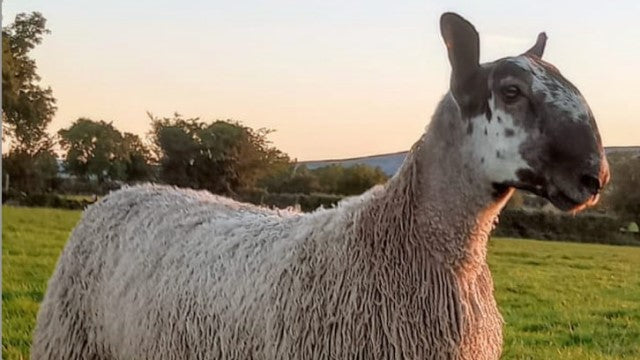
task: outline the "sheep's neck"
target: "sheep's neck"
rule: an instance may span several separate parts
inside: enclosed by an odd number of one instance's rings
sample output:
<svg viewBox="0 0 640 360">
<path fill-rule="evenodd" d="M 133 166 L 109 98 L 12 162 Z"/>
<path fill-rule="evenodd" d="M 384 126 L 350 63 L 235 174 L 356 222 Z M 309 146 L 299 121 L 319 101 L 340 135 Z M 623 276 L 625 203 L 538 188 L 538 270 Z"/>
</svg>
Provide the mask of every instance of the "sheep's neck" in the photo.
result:
<svg viewBox="0 0 640 360">
<path fill-rule="evenodd" d="M 483 181 L 478 164 L 469 163 L 463 151 L 466 132 L 464 123 L 460 118 L 455 104 L 448 95 L 438 107 L 428 131 L 413 147 L 398 173 L 370 203 L 372 216 L 369 226 L 375 229 L 368 238 L 381 249 L 393 250 L 396 254 L 406 253 L 412 258 L 420 254 L 461 270 L 474 270 L 485 264 L 487 240 L 500 211 L 512 193 L 510 189 L 497 196 L 491 184 Z"/>
</svg>

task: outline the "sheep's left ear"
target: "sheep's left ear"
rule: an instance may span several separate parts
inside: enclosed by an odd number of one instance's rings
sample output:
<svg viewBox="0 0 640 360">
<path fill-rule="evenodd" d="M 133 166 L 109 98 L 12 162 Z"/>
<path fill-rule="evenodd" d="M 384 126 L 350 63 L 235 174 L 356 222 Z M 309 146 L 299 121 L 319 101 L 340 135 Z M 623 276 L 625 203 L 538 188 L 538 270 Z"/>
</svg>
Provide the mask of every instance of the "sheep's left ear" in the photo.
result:
<svg viewBox="0 0 640 360">
<path fill-rule="evenodd" d="M 535 56 L 535 57 L 542 58 L 546 44 L 547 38 L 546 32 L 542 32 L 538 35 L 536 43 L 533 46 L 533 47 L 526 51 L 525 54 Z"/>
<path fill-rule="evenodd" d="M 480 73 L 479 54 L 479 36 L 473 25 L 460 16 L 454 13 L 446 13 L 441 16 L 440 23 L 441 33 L 447 48 L 449 60 L 452 68 L 451 81 L 450 86 L 452 95 L 458 104 L 463 110 L 468 107 L 475 97 L 474 93 L 478 84 L 477 80 Z"/>
</svg>

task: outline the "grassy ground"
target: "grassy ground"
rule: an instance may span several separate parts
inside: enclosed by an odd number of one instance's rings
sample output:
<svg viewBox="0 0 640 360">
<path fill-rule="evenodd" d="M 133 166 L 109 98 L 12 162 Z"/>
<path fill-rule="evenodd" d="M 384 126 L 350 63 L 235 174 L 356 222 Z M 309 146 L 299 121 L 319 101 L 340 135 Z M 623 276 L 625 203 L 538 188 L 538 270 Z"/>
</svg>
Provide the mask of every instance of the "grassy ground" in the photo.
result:
<svg viewBox="0 0 640 360">
<path fill-rule="evenodd" d="M 505 336 L 504 359 L 640 359 L 640 248 L 506 239 L 495 239 L 490 246 L 490 262 L 496 285 L 496 295 L 506 323 Z M 70 230 L 79 218 L 80 213 L 76 211 L 3 207 L 2 355 L 4 359 L 28 359 L 30 340 L 38 305 L 43 296 L 47 281 Z"/>
<path fill-rule="evenodd" d="M 490 265 L 494 278 L 497 300 L 506 323 L 503 359 L 640 359 L 640 248 L 604 245 L 500 239 L 496 239 L 490 246 Z"/>
<path fill-rule="evenodd" d="M 53 271 L 58 257 L 66 241 L 70 231 L 80 217 L 80 211 L 32 208 L 2 207 L 2 340 L 2 359 L 28 359 L 28 351 L 31 341 L 31 333 L 34 326 L 39 302 L 43 297 L 48 279 Z"/>
</svg>

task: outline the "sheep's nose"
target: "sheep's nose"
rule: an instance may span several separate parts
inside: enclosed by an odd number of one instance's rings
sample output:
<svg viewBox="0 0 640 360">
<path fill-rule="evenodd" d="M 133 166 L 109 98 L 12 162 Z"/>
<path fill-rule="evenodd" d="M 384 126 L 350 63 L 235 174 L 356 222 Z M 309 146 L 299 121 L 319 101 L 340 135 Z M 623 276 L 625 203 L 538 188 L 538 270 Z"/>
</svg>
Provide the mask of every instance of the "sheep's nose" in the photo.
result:
<svg viewBox="0 0 640 360">
<path fill-rule="evenodd" d="M 580 181 L 581 183 L 590 194 L 594 195 L 598 194 L 601 188 L 601 183 L 599 178 L 600 177 L 592 175 L 586 174 L 581 177 Z"/>
</svg>

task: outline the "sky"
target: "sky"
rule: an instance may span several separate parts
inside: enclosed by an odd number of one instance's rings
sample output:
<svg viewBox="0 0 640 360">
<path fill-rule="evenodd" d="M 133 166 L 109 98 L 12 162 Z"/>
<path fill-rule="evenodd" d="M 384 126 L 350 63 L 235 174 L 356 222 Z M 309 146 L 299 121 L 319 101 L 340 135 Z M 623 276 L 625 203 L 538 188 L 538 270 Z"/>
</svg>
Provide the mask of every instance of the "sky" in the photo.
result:
<svg viewBox="0 0 640 360">
<path fill-rule="evenodd" d="M 640 0 L 600 1 L 494 0 L 474 1 L 353 1 L 317 0 L 293 1 L 170 1 L 3 0 L 3 25 L 11 23 L 17 13 L 39 11 L 45 16 L 51 33 L 33 52 L 43 84 L 52 88 L 59 108 L 49 130 L 54 133 L 81 117 L 112 122 L 119 129 L 144 136 L 151 126 L 146 111 L 158 116 L 171 116 L 174 112 L 204 120 L 233 119 L 252 127 L 276 129 L 270 137 L 274 145 L 298 160 L 343 158 L 407 150 L 420 137 L 442 95 L 448 91 L 450 69 L 439 31 L 438 19 L 444 11 L 456 11 L 473 23 L 480 34 L 482 62 L 519 54 L 532 46 L 538 33 L 544 30 L 549 37 L 544 58 L 553 64 L 580 89 L 595 114 L 605 146 L 640 145 Z"/>
</svg>

